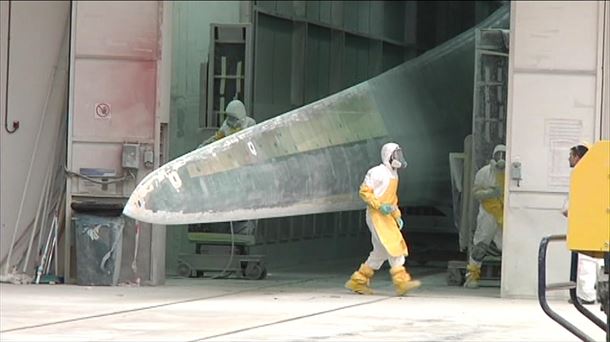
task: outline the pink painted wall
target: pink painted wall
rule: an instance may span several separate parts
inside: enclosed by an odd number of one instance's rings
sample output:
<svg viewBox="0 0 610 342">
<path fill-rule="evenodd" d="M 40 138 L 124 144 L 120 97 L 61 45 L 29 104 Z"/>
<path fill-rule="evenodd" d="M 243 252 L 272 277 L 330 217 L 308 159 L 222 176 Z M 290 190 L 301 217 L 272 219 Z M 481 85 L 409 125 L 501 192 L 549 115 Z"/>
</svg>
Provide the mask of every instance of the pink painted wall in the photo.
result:
<svg viewBox="0 0 610 342">
<path fill-rule="evenodd" d="M 157 60 L 159 56 L 159 3 L 154 1 L 132 1 L 110 2 L 86 1 L 77 3 L 76 9 L 75 44 L 73 111 L 71 118 L 72 138 L 71 169 L 76 172 L 81 168 L 105 168 L 114 169 L 118 175 L 124 174 L 121 168 L 121 147 L 124 142 L 136 142 L 153 145 L 155 136 L 155 118 L 157 107 Z M 129 196 L 132 184 L 116 195 Z M 106 113 L 97 111 L 100 105 L 107 108 Z M 72 187 L 72 193 L 79 193 L 79 187 Z M 143 176 L 145 172 L 139 172 L 138 179 Z"/>
</svg>

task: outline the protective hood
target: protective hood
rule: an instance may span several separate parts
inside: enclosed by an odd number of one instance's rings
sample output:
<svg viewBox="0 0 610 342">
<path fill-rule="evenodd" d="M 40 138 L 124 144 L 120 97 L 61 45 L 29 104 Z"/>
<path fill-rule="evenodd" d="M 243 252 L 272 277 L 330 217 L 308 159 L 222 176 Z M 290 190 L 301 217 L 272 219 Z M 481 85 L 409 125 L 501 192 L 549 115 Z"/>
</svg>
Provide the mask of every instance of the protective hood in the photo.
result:
<svg viewBox="0 0 610 342">
<path fill-rule="evenodd" d="M 506 146 L 502 144 L 497 144 L 499 145 L 496 145 L 493 151 L 492 155 L 492 159 L 494 158 L 496 153 L 499 152 L 505 152 L 506 154 Z"/>
<path fill-rule="evenodd" d="M 225 111 L 227 116 L 231 116 L 232 117 L 239 120 L 244 119 L 246 116 L 246 112 L 244 104 L 239 100 L 233 100 L 227 105 Z"/>
<path fill-rule="evenodd" d="M 506 146 L 502 144 L 499 144 L 494 148 L 490 162 L 490 165 L 498 169 L 498 171 L 502 170 L 503 171 L 505 167 L 506 150 Z M 495 160 L 497 152 L 503 152 L 504 154 L 503 158 L 502 158 L 497 161 Z"/>
<path fill-rule="evenodd" d="M 387 143 L 382 146 L 381 153 L 381 159 L 383 164 L 387 167 L 391 169 L 394 169 L 392 168 L 390 160 L 392 155 L 394 151 L 400 148 L 399 144 L 393 143 Z"/>
</svg>

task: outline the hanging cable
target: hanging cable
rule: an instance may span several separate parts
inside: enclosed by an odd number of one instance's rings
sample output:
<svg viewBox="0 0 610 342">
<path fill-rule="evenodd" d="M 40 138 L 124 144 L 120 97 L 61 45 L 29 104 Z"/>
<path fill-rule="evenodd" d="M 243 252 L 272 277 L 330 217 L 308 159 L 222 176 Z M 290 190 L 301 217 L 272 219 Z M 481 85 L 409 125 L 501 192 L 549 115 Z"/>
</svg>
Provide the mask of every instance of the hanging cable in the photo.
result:
<svg viewBox="0 0 610 342">
<path fill-rule="evenodd" d="M 231 252 L 229 260 L 220 274 L 213 277 L 211 278 L 214 279 L 222 279 L 229 278 L 227 277 L 233 273 L 234 272 L 227 272 L 227 271 L 231 266 L 234 256 L 234 235 L 233 220 L 228 223 L 230 224 L 231 240 Z"/>
</svg>

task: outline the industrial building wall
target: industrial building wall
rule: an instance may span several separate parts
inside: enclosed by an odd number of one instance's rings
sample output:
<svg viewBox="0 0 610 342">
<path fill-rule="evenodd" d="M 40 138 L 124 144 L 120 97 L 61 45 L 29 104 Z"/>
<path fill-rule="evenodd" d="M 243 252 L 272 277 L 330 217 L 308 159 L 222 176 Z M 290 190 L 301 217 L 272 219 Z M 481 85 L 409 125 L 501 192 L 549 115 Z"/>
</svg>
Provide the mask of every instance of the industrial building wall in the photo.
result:
<svg viewBox="0 0 610 342">
<path fill-rule="evenodd" d="M 507 165 L 509 169 L 513 162 L 521 162 L 523 180 L 517 182 L 512 171 L 507 175 L 502 274 L 502 297 L 534 297 L 537 289 L 537 253 L 541 238 L 551 234 L 566 234 L 568 221 L 560 213 L 569 190 L 570 170 L 568 163 L 569 147 L 584 142 L 593 143 L 601 138 L 602 106 L 605 111 L 604 116 L 608 117 L 608 77 L 603 82 L 602 63 L 608 64 L 609 53 L 602 54 L 604 41 L 610 34 L 608 3 L 591 1 L 585 2 L 512 2 L 508 104 Z M 569 273 L 569 254 L 565 244 L 555 244 L 549 248 L 548 282 L 567 281 Z"/>
<path fill-rule="evenodd" d="M 53 143 L 57 138 L 60 120 L 66 119 L 66 87 L 68 75 L 65 60 L 61 66 L 60 55 L 67 57 L 66 51 L 61 51 L 68 30 L 69 2 L 47 1 L 10 1 L 10 30 L 8 16 L 9 2 L 3 0 L 0 5 L 0 113 L 1 120 L 0 139 L 0 261 L 3 267 L 15 233 L 15 245 L 10 262 L 11 266 L 19 262 L 27 246 L 31 230 L 26 229 L 32 226 L 39 200 L 43 195 L 44 176 L 48 171 L 47 166 L 51 163 Z M 13 121 L 19 121 L 19 128 L 10 133 L 13 129 Z M 49 98 L 45 115 L 44 107 L 47 96 Z M 10 31 L 10 55 L 7 40 Z M 51 78 L 57 66 L 55 79 Z M 8 86 L 8 99 L 4 96 Z M 40 137 L 35 145 L 40 128 Z M 21 211 L 21 216 L 18 222 L 18 215 Z"/>
</svg>

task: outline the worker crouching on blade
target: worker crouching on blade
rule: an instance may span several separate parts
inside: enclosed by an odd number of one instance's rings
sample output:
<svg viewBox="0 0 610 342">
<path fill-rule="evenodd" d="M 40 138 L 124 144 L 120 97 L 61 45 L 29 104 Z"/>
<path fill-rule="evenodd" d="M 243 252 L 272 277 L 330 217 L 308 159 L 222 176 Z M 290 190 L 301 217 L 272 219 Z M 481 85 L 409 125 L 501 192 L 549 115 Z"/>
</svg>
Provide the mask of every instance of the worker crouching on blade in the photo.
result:
<svg viewBox="0 0 610 342">
<path fill-rule="evenodd" d="M 403 265 L 408 254 L 407 246 L 400 231 L 404 225 L 398 205 L 397 191 L 398 187 L 398 176 L 397 169 L 406 168 L 407 164 L 403 156 L 400 146 L 394 143 L 386 143 L 381 150 L 382 164 L 374 167 L 368 171 L 360 188 L 360 196 L 367 205 L 366 214 L 366 221 L 370 231 L 373 249 L 368 258 L 352 275 L 345 285 L 345 287 L 359 294 L 371 294 L 370 281 L 375 271 L 380 269 L 386 259 L 391 267 L 390 272 L 397 295 L 403 295 L 409 291 L 422 285 L 418 280 L 413 280 Z"/>
<path fill-rule="evenodd" d="M 215 134 L 200 144 L 198 148 L 202 147 L 213 142 L 220 140 L 225 137 L 229 136 L 246 128 L 256 125 L 256 121 L 254 119 L 247 115 L 245 105 L 239 100 L 232 100 L 225 108 L 226 117 L 221 126 Z"/>
</svg>

